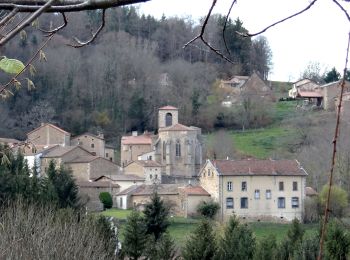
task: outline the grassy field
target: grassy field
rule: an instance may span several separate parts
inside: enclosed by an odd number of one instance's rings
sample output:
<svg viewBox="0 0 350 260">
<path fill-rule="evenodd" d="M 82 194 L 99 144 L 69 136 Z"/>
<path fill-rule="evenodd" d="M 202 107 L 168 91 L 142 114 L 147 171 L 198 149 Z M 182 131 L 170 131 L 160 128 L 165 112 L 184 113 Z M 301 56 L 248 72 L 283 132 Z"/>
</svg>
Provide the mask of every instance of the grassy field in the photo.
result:
<svg viewBox="0 0 350 260">
<path fill-rule="evenodd" d="M 196 224 L 200 221 L 197 219 L 190 219 L 179 217 L 170 218 L 170 225 L 168 229 L 169 233 L 173 238 L 178 246 L 183 246 L 191 234 L 195 230 Z M 278 242 L 280 241 L 285 237 L 290 226 L 290 224 L 264 223 L 266 222 L 255 222 L 253 223 L 248 223 L 255 235 L 258 241 L 265 238 L 270 235 L 275 235 Z M 126 217 L 130 214 L 131 210 L 124 210 L 112 209 L 100 213 L 106 216 L 112 216 L 120 220 L 121 230 L 121 234 L 123 231 L 123 227 L 125 223 Z M 318 225 L 312 225 L 308 224 L 303 226 L 307 235 L 317 231 Z"/>
</svg>

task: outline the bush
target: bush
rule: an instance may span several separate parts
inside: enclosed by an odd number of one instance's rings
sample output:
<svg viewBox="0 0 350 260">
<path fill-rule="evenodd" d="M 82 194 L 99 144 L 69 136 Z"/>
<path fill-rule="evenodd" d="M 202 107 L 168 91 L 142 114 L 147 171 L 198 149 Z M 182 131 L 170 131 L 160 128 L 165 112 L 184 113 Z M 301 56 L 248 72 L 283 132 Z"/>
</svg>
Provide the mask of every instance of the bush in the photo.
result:
<svg viewBox="0 0 350 260">
<path fill-rule="evenodd" d="M 203 201 L 198 205 L 197 210 L 197 212 L 203 216 L 207 218 L 213 219 L 217 213 L 220 208 L 220 207 L 219 203 L 212 201 L 207 201 L 209 202 Z"/>
<path fill-rule="evenodd" d="M 330 205 L 330 209 L 332 213 L 332 215 L 338 217 L 342 217 L 344 213 L 344 211 L 348 204 L 348 196 L 346 191 L 340 187 L 338 186 L 333 185 L 331 189 Z M 326 204 L 327 200 L 328 190 L 329 192 L 329 186 L 325 185 L 322 189 L 320 195 L 319 194 L 320 200 L 320 202 L 323 207 L 324 208 Z M 323 208 L 322 214 L 324 212 Z"/>
<path fill-rule="evenodd" d="M 112 208 L 113 204 L 113 200 L 111 194 L 108 192 L 102 192 L 99 194 L 99 198 L 101 202 L 103 205 L 104 209 L 108 209 Z"/>
</svg>

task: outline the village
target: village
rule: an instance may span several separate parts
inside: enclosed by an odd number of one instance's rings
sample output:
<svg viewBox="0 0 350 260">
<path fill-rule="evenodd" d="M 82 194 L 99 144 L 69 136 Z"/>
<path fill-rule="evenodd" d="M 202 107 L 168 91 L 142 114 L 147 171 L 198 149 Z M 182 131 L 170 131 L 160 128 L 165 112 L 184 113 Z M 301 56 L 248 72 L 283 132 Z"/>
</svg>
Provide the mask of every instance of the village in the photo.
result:
<svg viewBox="0 0 350 260">
<path fill-rule="evenodd" d="M 150 132 L 139 133 L 135 131 L 122 137 L 120 141 L 120 151 L 105 142 L 103 133 L 85 133 L 75 136 L 56 125 L 44 122 L 27 134 L 24 150 L 17 149 L 23 141 L 5 138 L 0 139 L 1 143 L 8 145 L 24 155 L 30 169 L 35 166 L 40 177 L 45 177 L 50 161 L 55 161 L 56 168 L 62 166 L 70 169 L 79 189 L 79 193 L 84 199 L 88 211 L 101 211 L 103 206 L 99 198 L 101 192 L 111 193 L 114 208 L 142 210 L 154 192 L 157 192 L 169 207 L 173 216 L 192 217 L 198 216 L 197 207 L 203 201 L 214 201 L 220 204 L 220 209 L 216 219 L 223 221 L 234 215 L 248 221 L 261 221 L 288 222 L 296 218 L 303 222 L 305 209 L 305 198 L 317 195 L 314 187 L 309 187 L 306 180 L 308 173 L 297 159 L 265 159 L 247 158 L 235 159 L 223 158 L 207 159 L 203 153 L 204 138 L 199 127 L 182 125 L 178 107 L 167 105 L 158 108 L 158 127 L 157 134 Z M 289 92 L 289 98 L 301 100 L 301 109 L 316 108 L 333 111 L 336 107 L 339 82 L 323 85 L 319 85 L 307 78 L 294 83 Z M 269 100 L 273 99 L 273 90 L 254 72 L 251 77 L 235 76 L 229 80 L 222 80 L 221 84 L 225 97 L 222 103 L 222 107 L 229 107 L 238 102 L 248 93 Z M 345 93 L 342 107 L 344 115 L 350 112 L 350 95 Z M 347 90 L 350 85 L 346 82 Z"/>
</svg>

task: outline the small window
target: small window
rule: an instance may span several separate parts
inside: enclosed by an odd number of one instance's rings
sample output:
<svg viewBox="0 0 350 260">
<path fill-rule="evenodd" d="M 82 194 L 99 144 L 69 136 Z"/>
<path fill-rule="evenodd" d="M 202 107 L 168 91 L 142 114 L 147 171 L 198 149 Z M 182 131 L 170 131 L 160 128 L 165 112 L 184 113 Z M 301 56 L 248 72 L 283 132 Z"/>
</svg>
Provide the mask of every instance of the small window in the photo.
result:
<svg viewBox="0 0 350 260">
<path fill-rule="evenodd" d="M 285 198 L 283 197 L 279 197 L 278 200 L 278 208 L 285 208 Z"/>
<path fill-rule="evenodd" d="M 269 189 L 267 190 L 266 191 L 266 199 L 271 199 L 271 190 Z"/>
<path fill-rule="evenodd" d="M 298 189 L 298 182 L 294 181 L 293 184 L 293 191 L 297 191 Z"/>
<path fill-rule="evenodd" d="M 279 191 L 284 191 L 284 182 L 279 182 Z"/>
<path fill-rule="evenodd" d="M 230 181 L 231 182 L 227 182 L 227 191 L 232 191 L 232 182 Z"/>
<path fill-rule="evenodd" d="M 210 177 L 211 173 L 210 169 L 208 169 L 208 177 Z"/>
<path fill-rule="evenodd" d="M 247 191 L 247 182 L 245 181 L 243 182 L 242 183 L 242 191 Z"/>
<path fill-rule="evenodd" d="M 260 190 L 258 189 L 256 189 L 254 194 L 256 195 L 254 195 L 255 199 L 260 199 Z"/>
<path fill-rule="evenodd" d="M 153 176 L 151 175 L 153 174 L 150 174 L 150 178 L 151 180 Z"/>
<path fill-rule="evenodd" d="M 176 157 L 180 157 L 181 155 L 181 145 L 179 140 L 177 140 L 176 143 L 175 147 L 176 149 L 175 153 L 176 151 Z"/>
<path fill-rule="evenodd" d="M 246 197 L 242 197 L 241 200 L 241 208 L 243 209 L 244 208 L 248 208 L 248 198 Z"/>
<path fill-rule="evenodd" d="M 120 198 L 120 205 L 119 205 L 121 209 L 123 206 L 123 200 L 124 199 Z"/>
<path fill-rule="evenodd" d="M 299 198 L 297 197 L 292 197 L 292 208 L 299 208 Z"/>
<path fill-rule="evenodd" d="M 91 144 L 91 148 L 94 148 L 94 144 L 92 142 Z"/>
<path fill-rule="evenodd" d="M 156 173 L 155 175 L 155 179 L 158 179 L 158 175 Z"/>
<path fill-rule="evenodd" d="M 106 153 L 106 157 L 108 157 L 108 153 Z"/>
<path fill-rule="evenodd" d="M 229 197 L 230 198 L 226 198 L 226 208 L 229 209 L 233 209 L 234 207 L 233 198 Z"/>
</svg>

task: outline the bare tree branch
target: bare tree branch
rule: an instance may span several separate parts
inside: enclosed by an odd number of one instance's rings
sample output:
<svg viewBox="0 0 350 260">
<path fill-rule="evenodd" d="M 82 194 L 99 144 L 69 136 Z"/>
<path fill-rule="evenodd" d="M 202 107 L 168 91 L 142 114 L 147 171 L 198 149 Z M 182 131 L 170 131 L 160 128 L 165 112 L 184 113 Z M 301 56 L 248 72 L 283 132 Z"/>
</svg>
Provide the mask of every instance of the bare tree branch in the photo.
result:
<svg viewBox="0 0 350 260">
<path fill-rule="evenodd" d="M 206 27 L 212 12 L 216 4 L 217 0 L 213 0 L 212 4 L 204 21 L 202 26 L 200 34 L 195 37 L 188 42 L 182 47 L 185 48 L 194 42 L 195 40 L 200 39 L 201 39 L 202 42 L 215 53 L 220 56 L 220 57 L 233 64 L 235 63 L 232 61 L 223 54 L 217 49 L 210 45 L 210 43 L 205 40 L 203 34 L 204 36 L 205 29 Z"/>
<path fill-rule="evenodd" d="M 277 25 L 286 21 L 299 15 L 310 9 L 318 0 L 313 0 L 307 7 L 298 12 L 291 15 L 276 22 L 266 27 L 262 30 L 256 33 L 250 34 L 251 33 L 246 33 L 236 32 L 236 33 L 245 37 L 251 37 L 256 36 L 265 32 L 269 29 Z"/>
<path fill-rule="evenodd" d="M 224 27 L 223 28 L 222 35 L 224 42 L 225 47 L 227 51 L 229 54 L 230 55 L 231 55 L 229 50 L 227 46 L 226 40 L 225 33 L 226 28 L 228 19 L 234 4 L 238 1 L 237 0 L 233 0 L 230 7 L 225 19 Z"/>
<path fill-rule="evenodd" d="M 62 12 L 61 14 L 63 18 L 63 24 L 51 30 L 47 30 L 40 28 L 38 28 L 40 31 L 47 34 L 47 36 L 51 36 L 49 35 L 56 33 L 62 29 L 67 26 L 68 22 L 67 21 L 67 17 L 66 19 L 65 13 Z"/>
<path fill-rule="evenodd" d="M 47 10 L 44 12 L 74 12 L 87 10 L 106 9 L 114 7 L 124 6 L 138 3 L 147 2 L 151 0 L 101 0 L 97 1 L 87 0 L 57 0 L 57 2 Z M 19 12 L 34 12 L 38 10 L 42 6 L 47 3 L 47 1 L 41 0 L 0 0 L 0 9 L 5 10 L 12 10 L 15 8 L 17 8 Z"/>
<path fill-rule="evenodd" d="M 40 52 L 48 43 L 53 37 L 56 34 L 53 34 L 48 38 L 46 40 L 36 52 L 29 60 L 21 71 L 20 71 L 8 82 L 5 85 L 1 86 L 0 90 L 0 94 L 1 94 L 7 90 L 11 85 L 13 83 L 14 83 L 16 79 L 17 81 L 17 77 L 23 73 L 26 69 L 33 61 L 39 54 Z"/>
<path fill-rule="evenodd" d="M 56 1 L 59 1 L 57 0 L 49 0 L 46 4 L 42 6 L 27 19 L 19 25 L 13 30 L 0 40 L 0 46 L 5 44 L 6 43 L 16 35 L 33 21 L 44 12 L 48 9 L 49 9 L 52 4 Z"/>
<path fill-rule="evenodd" d="M 333 1 L 345 14 L 348 20 L 350 21 L 350 16 L 346 9 L 336 0 L 333 0 Z"/>
<path fill-rule="evenodd" d="M 0 22 L 0 26 L 1 26 L 5 25 L 8 21 L 18 13 L 18 8 L 14 8 L 11 12 L 6 15 Z"/>
<path fill-rule="evenodd" d="M 67 45 L 75 48 L 79 48 L 87 45 L 93 42 L 96 38 L 100 32 L 101 32 L 105 25 L 105 15 L 106 9 L 103 9 L 102 18 L 102 22 L 100 26 L 95 33 L 92 33 L 92 37 L 88 40 L 84 42 L 80 41 L 79 39 L 75 37 L 73 38 L 76 43 L 77 44 L 67 44 Z"/>
</svg>

